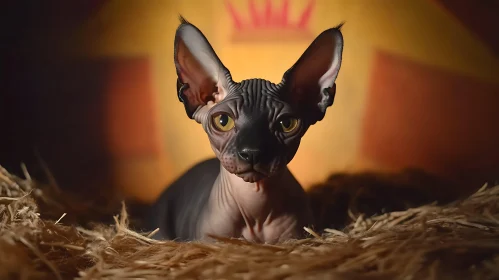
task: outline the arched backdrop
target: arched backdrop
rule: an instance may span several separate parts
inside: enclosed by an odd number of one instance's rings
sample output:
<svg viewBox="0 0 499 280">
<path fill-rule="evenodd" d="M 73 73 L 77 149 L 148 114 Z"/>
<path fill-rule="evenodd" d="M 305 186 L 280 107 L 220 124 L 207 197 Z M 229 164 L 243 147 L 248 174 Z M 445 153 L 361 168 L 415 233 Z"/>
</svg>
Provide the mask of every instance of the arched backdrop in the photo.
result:
<svg viewBox="0 0 499 280">
<path fill-rule="evenodd" d="M 176 96 L 175 73 L 173 62 L 173 39 L 179 13 L 202 29 L 236 80 L 252 77 L 265 78 L 277 82 L 316 36 L 323 30 L 344 22 L 343 31 L 345 44 L 343 65 L 338 78 L 335 104 L 329 109 L 324 120 L 309 130 L 290 168 L 305 187 L 322 180 L 332 172 L 365 169 L 398 169 L 409 166 L 418 167 L 456 179 L 477 183 L 499 174 L 499 132 L 498 128 L 499 84 L 499 43 L 496 36 L 499 25 L 493 11 L 499 10 L 494 1 L 485 2 L 438 0 L 373 1 L 365 0 L 179 0 L 95 0 L 83 5 L 88 8 L 69 30 L 61 33 L 55 49 L 46 52 L 71 59 L 55 71 L 49 72 L 37 88 L 50 88 L 59 101 L 57 107 L 44 96 L 47 106 L 67 110 L 39 125 L 45 133 L 37 138 L 44 151 L 60 174 L 87 174 L 78 181 L 88 180 L 100 170 L 99 163 L 105 162 L 109 184 L 122 190 L 128 195 L 150 201 L 169 183 L 195 163 L 212 155 L 207 138 L 199 125 L 187 118 Z M 52 139 L 61 139 L 60 132 L 67 131 L 65 141 L 73 145 L 54 145 Z M 96 131 L 97 123 L 101 132 L 91 136 L 74 127 L 77 122 L 88 131 Z M 87 145 L 98 138 L 102 153 Z M 64 89 L 79 98 L 69 97 L 63 102 Z M 62 77 L 57 86 L 48 86 L 49 81 Z M 97 79 L 100 87 L 91 86 Z M 68 72 L 67 67 L 79 71 Z"/>
</svg>

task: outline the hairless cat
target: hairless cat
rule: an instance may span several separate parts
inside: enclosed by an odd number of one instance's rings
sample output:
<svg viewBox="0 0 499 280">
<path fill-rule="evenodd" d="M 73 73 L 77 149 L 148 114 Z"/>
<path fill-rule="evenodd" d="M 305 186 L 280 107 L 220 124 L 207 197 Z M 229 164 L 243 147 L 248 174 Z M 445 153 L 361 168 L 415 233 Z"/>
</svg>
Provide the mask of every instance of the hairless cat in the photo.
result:
<svg viewBox="0 0 499 280">
<path fill-rule="evenodd" d="M 206 160 L 193 167 L 167 188 L 151 208 L 147 229 L 161 228 L 155 238 L 183 241 L 202 240 L 211 240 L 210 235 L 234 238 L 240 238 L 259 243 L 273 243 L 304 236 L 303 227 L 313 225 L 313 219 L 306 193 L 287 167 L 298 149 L 301 139 L 310 126 L 323 119 L 327 108 L 333 104 L 336 86 L 335 82 L 342 62 L 343 37 L 339 26 L 324 31 L 318 35 L 293 66 L 285 72 L 280 83 L 276 84 L 266 80 L 254 78 L 237 82 L 232 80 L 230 72 L 221 61 L 204 35 L 197 27 L 180 17 L 181 22 L 176 32 L 174 42 L 174 60 L 178 78 L 177 82 L 178 98 L 184 105 L 187 116 L 199 123 L 207 134 L 216 158 Z"/>
</svg>

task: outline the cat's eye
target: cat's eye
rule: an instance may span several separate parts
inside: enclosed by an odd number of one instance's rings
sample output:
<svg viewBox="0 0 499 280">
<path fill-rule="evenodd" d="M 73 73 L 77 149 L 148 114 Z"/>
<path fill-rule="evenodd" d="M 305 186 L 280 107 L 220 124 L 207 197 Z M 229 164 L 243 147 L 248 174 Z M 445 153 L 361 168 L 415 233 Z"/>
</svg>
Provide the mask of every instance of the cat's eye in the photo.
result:
<svg viewBox="0 0 499 280">
<path fill-rule="evenodd" d="M 227 114 L 222 114 L 224 113 L 220 114 L 219 114 L 213 117 L 213 122 L 216 128 L 221 131 L 224 132 L 226 132 L 232 129 L 235 125 L 234 120 Z"/>
<path fill-rule="evenodd" d="M 294 118 L 286 118 L 282 120 L 281 119 L 280 124 L 281 128 L 283 132 L 288 133 L 292 132 L 293 131 L 297 128 L 299 123 L 298 119 Z"/>
</svg>

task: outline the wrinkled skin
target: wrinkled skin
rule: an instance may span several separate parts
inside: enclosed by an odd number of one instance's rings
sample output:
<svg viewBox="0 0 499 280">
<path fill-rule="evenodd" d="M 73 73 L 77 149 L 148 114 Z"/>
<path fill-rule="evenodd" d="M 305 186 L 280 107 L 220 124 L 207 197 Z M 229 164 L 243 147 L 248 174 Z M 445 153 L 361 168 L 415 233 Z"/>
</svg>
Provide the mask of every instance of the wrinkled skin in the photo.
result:
<svg viewBox="0 0 499 280">
<path fill-rule="evenodd" d="M 283 133 L 278 125 L 281 119 L 299 114 L 290 105 L 270 94 L 263 94 L 259 92 L 249 92 L 244 90 L 246 85 L 254 83 L 260 83 L 265 85 L 265 81 L 249 80 L 241 83 L 236 86 L 231 96 L 225 99 L 218 104 L 211 106 L 213 102 L 194 113 L 194 118 L 201 123 L 208 135 L 213 150 L 225 170 L 240 177 L 247 182 L 256 182 L 268 177 L 273 176 L 275 172 L 280 171 L 288 164 L 297 151 L 301 137 L 308 127 L 304 122 L 300 122 L 295 130 L 290 133 Z M 212 115 L 225 114 L 232 116 L 238 116 L 233 118 L 235 123 L 234 129 L 226 132 L 221 131 L 213 124 Z M 242 150 L 248 150 L 258 158 L 250 161 L 239 155 Z"/>
<path fill-rule="evenodd" d="M 333 104 L 336 87 L 335 81 L 340 68 L 343 45 L 343 39 L 339 26 L 325 31 L 318 36 L 295 64 L 285 73 L 281 82 L 277 84 L 261 79 L 250 79 L 239 82 L 233 81 L 230 73 L 220 60 L 206 38 L 197 27 L 182 19 L 175 38 L 175 62 L 178 78 L 177 88 L 180 101 L 184 104 L 187 116 L 201 124 L 207 134 L 216 158 L 199 164 L 186 173 L 165 192 L 156 205 L 161 233 L 160 238 L 186 240 L 209 239 L 210 235 L 229 237 L 240 237 L 257 242 L 273 243 L 302 236 L 303 227 L 314 224 L 305 192 L 286 166 L 293 159 L 302 138 L 310 126 L 323 119 L 327 108 Z"/>
</svg>

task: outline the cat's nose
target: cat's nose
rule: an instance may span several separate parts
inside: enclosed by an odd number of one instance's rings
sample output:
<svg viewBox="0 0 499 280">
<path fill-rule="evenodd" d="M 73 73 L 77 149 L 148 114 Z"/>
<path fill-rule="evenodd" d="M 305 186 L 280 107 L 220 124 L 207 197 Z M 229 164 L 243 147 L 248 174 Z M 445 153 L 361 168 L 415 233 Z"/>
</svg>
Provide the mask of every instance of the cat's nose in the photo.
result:
<svg viewBox="0 0 499 280">
<path fill-rule="evenodd" d="M 255 164 L 259 162 L 260 160 L 260 154 L 261 154 L 259 149 L 245 148 L 244 148 L 239 151 L 238 150 L 238 154 L 239 158 L 246 162 L 251 164 Z"/>
</svg>

